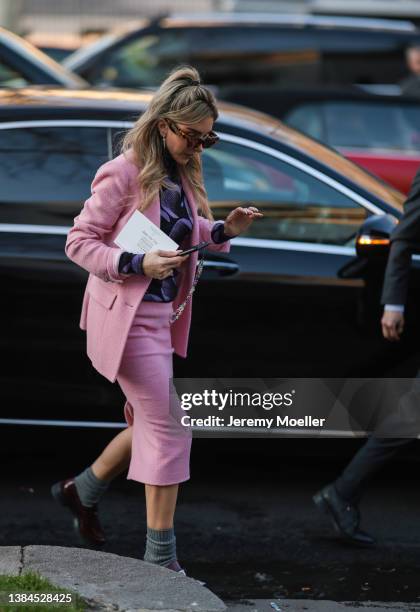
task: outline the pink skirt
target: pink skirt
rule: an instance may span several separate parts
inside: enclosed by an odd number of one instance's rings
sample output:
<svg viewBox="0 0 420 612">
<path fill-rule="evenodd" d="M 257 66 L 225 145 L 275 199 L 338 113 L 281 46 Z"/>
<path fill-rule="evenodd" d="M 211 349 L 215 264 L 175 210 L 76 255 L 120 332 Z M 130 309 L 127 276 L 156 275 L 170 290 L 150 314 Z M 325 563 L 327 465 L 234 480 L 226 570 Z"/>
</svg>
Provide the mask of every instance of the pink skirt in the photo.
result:
<svg viewBox="0 0 420 612">
<path fill-rule="evenodd" d="M 127 478 L 151 485 L 169 485 L 189 480 L 189 470 L 191 443 L 191 428 L 181 423 L 181 418 L 187 414 L 182 408 L 172 382 L 173 370 L 172 364 L 173 354 L 169 320 L 172 313 L 172 303 L 154 302 L 141 302 L 133 321 L 127 340 L 117 378 L 118 383 L 127 399 L 124 411 L 127 424 L 133 426 L 132 453 Z"/>
</svg>

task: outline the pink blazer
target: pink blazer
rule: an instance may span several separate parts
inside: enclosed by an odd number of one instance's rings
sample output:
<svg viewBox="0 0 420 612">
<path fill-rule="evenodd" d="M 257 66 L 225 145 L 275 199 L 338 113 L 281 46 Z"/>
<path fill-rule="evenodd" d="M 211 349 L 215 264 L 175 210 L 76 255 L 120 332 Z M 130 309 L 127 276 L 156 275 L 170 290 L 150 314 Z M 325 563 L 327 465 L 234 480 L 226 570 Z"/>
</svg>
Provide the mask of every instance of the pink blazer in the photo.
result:
<svg viewBox="0 0 420 612">
<path fill-rule="evenodd" d="M 127 338 L 135 313 L 151 281 L 149 277 L 141 275 L 127 275 L 118 273 L 118 261 L 122 250 L 114 243 L 114 239 L 140 203 L 140 196 L 136 178 L 139 170 L 132 160 L 132 155 L 122 154 L 98 168 L 91 187 L 91 197 L 87 199 L 79 215 L 75 217 L 73 226 L 68 233 L 65 249 L 66 255 L 74 262 L 89 272 L 83 300 L 80 322 L 80 328 L 86 331 L 87 353 L 95 369 L 113 383 L 116 379 Z M 196 244 L 201 241 L 211 241 L 212 222 L 198 215 L 193 193 L 187 180 L 182 175 L 182 182 L 193 216 L 193 227 L 190 245 Z M 172 346 L 178 355 L 186 358 L 191 318 L 191 299 L 180 317 L 171 327 Z M 174 310 L 183 302 L 193 282 L 198 254 L 192 253 L 180 275 L 179 291 L 173 305 Z M 143 213 L 152 221 L 160 227 L 160 201 L 158 196 Z M 220 244 L 211 244 L 208 248 L 217 251 L 230 252 L 230 241 Z"/>
</svg>

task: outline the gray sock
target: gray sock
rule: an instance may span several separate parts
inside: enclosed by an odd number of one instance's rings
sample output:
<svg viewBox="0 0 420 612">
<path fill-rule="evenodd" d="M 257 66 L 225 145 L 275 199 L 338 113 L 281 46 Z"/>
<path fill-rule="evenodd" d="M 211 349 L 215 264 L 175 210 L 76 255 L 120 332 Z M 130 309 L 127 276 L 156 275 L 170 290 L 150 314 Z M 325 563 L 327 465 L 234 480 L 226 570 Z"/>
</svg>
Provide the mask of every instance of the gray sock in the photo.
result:
<svg viewBox="0 0 420 612">
<path fill-rule="evenodd" d="M 147 527 L 146 548 L 144 559 L 146 562 L 162 565 L 167 565 L 177 559 L 176 550 L 176 539 L 173 528 L 161 530 L 155 530 Z"/>
<path fill-rule="evenodd" d="M 74 479 L 77 492 L 82 504 L 87 507 L 91 507 L 98 502 L 108 487 L 110 482 L 96 478 L 90 466 Z"/>
</svg>

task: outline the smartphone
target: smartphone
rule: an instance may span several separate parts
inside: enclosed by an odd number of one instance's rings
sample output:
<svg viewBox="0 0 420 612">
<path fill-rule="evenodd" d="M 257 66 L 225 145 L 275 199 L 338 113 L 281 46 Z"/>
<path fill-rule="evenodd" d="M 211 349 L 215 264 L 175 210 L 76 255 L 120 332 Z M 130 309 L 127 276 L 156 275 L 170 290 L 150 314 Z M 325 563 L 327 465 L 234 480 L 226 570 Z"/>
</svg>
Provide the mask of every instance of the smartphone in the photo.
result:
<svg viewBox="0 0 420 612">
<path fill-rule="evenodd" d="M 212 243 L 210 242 L 202 242 L 190 248 L 179 253 L 178 254 L 179 256 L 183 256 L 199 250 L 203 249 Z"/>
</svg>

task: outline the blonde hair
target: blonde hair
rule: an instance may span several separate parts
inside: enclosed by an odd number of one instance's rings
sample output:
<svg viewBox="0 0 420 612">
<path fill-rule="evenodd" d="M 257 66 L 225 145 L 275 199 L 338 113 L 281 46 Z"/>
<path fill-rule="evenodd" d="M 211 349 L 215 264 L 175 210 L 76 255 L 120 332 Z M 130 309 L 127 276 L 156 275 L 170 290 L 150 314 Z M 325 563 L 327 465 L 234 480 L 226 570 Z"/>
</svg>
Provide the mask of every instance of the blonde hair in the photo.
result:
<svg viewBox="0 0 420 612">
<path fill-rule="evenodd" d="M 151 100 L 146 111 L 139 117 L 135 124 L 126 134 L 122 142 L 122 153 L 132 150 L 135 163 L 141 168 L 138 177 L 139 186 L 142 196 L 142 202 L 138 210 L 145 210 L 157 196 L 165 181 L 167 173 L 164 163 L 164 144 L 158 128 L 158 120 L 165 119 L 191 125 L 210 116 L 216 121 L 218 114 L 215 98 L 211 91 L 201 85 L 198 71 L 190 66 L 182 66 L 173 70 L 160 87 Z M 207 219 L 214 220 L 204 186 L 200 153 L 196 152 L 183 168 L 182 172 L 193 188 L 198 208 Z"/>
</svg>

